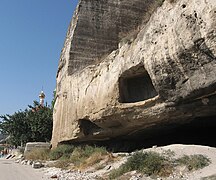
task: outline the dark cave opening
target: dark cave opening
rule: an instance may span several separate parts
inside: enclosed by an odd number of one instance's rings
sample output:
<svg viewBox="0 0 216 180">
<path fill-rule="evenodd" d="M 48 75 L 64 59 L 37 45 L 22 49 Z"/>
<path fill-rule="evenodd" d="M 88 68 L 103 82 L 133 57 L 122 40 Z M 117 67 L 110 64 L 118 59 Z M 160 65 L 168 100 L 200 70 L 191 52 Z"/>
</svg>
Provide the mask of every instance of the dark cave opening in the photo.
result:
<svg viewBox="0 0 216 180">
<path fill-rule="evenodd" d="M 109 140 L 101 141 L 93 141 L 71 142 L 63 142 L 67 144 L 72 144 L 76 146 L 82 145 L 101 146 L 106 147 L 108 151 L 115 152 L 130 152 L 146 148 L 150 148 L 154 146 L 158 147 L 163 146 L 174 144 L 198 145 L 208 146 L 212 147 L 216 147 L 216 141 L 215 137 L 216 127 L 216 116 L 210 116 L 206 117 L 199 117 L 194 119 L 188 123 L 179 125 L 180 124 L 172 124 L 160 126 L 147 130 L 146 129 L 143 131 L 133 135 L 114 138 Z M 89 120 L 82 119 L 81 122 L 83 130 L 85 135 L 92 135 L 92 130 L 102 130 L 97 125 L 90 123 L 89 125 Z M 90 124 L 91 128 L 88 128 Z"/>
<path fill-rule="evenodd" d="M 139 65 L 134 67 L 133 67 L 123 73 L 119 80 L 119 89 L 120 99 L 120 103 L 132 103 L 146 100 L 154 97 L 157 96 L 157 93 L 153 85 L 150 77 L 146 70 L 144 69 L 143 65 Z"/>
<path fill-rule="evenodd" d="M 94 123 L 87 119 L 80 119 L 79 122 L 79 127 L 84 136 L 92 135 L 93 133 L 101 130 L 101 128 Z"/>
<path fill-rule="evenodd" d="M 144 131 L 137 134 L 133 136 L 126 136 L 119 138 L 114 139 L 104 142 L 96 143 L 101 146 L 106 146 L 110 151 L 119 152 L 130 152 L 136 150 L 145 148 L 149 148 L 153 146 L 164 146 L 172 144 L 179 144 L 202 145 L 207 146 L 216 147 L 216 141 L 215 137 L 216 127 L 216 116 L 209 117 L 202 117 L 196 118 L 187 124 L 177 125 L 172 125 L 166 126 L 159 128 L 159 127 L 151 130 L 147 133 Z"/>
</svg>

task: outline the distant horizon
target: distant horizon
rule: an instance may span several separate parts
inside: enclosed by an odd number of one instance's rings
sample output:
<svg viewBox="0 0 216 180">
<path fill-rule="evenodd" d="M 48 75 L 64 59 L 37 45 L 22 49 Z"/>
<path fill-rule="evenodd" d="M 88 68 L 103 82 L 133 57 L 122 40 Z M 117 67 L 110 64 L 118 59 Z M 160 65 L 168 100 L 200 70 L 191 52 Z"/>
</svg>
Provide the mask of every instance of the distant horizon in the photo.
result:
<svg viewBox="0 0 216 180">
<path fill-rule="evenodd" d="M 43 90 L 46 95 L 45 101 L 50 105 L 53 98 L 53 92 L 56 86 L 56 76 L 59 58 L 65 39 L 68 27 L 70 23 L 73 13 L 78 2 L 78 0 L 68 1 L 48 0 L 44 1 L 41 0 L 33 1 L 22 0 L 22 1 L 11 0 L 9 1 L 2 1 L 0 8 L 0 23 L 1 27 L 0 32 L 0 41 L 1 62 L 0 81 L 1 86 L 0 101 L 1 99 L 0 108 L 0 115 L 8 114 L 12 114 L 17 111 L 26 109 L 28 105 L 32 105 L 34 100 L 39 101 L 39 95 L 43 86 Z"/>
</svg>

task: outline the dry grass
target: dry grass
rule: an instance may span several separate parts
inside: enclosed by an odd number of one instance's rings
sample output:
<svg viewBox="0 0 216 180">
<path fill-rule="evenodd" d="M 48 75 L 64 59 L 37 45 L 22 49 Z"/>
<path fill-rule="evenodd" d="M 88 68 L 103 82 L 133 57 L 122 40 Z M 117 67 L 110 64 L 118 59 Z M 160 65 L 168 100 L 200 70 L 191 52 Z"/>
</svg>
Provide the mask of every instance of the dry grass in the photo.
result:
<svg viewBox="0 0 216 180">
<path fill-rule="evenodd" d="M 169 0 L 170 3 L 175 3 L 177 1 L 175 0 Z"/>
<path fill-rule="evenodd" d="M 174 156 L 173 152 L 169 151 L 162 155 L 158 153 L 149 151 L 150 152 L 141 153 L 143 152 L 138 152 L 133 155 L 128 159 L 126 163 L 121 166 L 117 169 L 111 171 L 110 175 L 110 179 L 116 179 L 121 176 L 128 172 L 133 171 L 135 170 L 148 176 L 152 176 L 167 177 L 171 175 L 175 170 L 176 166 L 182 166 L 182 165 L 187 167 L 189 171 L 191 171 L 204 168 L 210 164 L 210 160 L 206 157 L 202 155 L 194 155 L 188 156 L 184 155 L 184 156 L 178 159 L 174 159 L 173 156 Z"/>
<path fill-rule="evenodd" d="M 69 159 L 72 152 L 73 152 L 74 148 L 74 146 L 72 145 L 59 145 L 58 147 L 52 150 L 51 151 L 49 155 L 50 159 L 53 160 L 58 160 L 60 158 L 65 159 Z"/>
<path fill-rule="evenodd" d="M 144 174 L 149 175 L 147 176 L 158 175 L 164 177 L 166 177 L 170 175 L 172 173 L 173 169 L 173 168 L 169 163 L 168 159 L 164 157 L 157 153 L 153 152 L 147 152 L 143 153 L 141 152 L 137 152 L 128 159 L 126 163 L 119 167 L 121 168 L 114 170 L 110 173 L 110 179 L 115 179 L 120 176 L 128 172 L 136 170 L 137 171 Z"/>
<path fill-rule="evenodd" d="M 98 163 L 106 157 L 101 153 L 99 152 L 95 152 L 97 153 L 93 153 L 90 157 L 85 160 L 80 164 L 79 169 L 85 169 L 94 165 Z"/>
<path fill-rule="evenodd" d="M 101 161 L 104 157 L 104 156 L 108 154 L 105 148 L 100 147 L 84 146 L 82 147 L 76 147 L 72 153 L 70 159 L 72 163 L 74 163 L 75 166 L 80 168 L 82 169 L 97 163 Z"/>
<path fill-rule="evenodd" d="M 50 151 L 49 149 L 34 149 L 31 151 L 26 153 L 25 155 L 25 159 L 30 160 L 47 160 L 49 159 L 49 155 Z"/>
<path fill-rule="evenodd" d="M 54 167 L 64 169 L 70 169 L 71 164 L 70 160 L 58 160 L 54 163 L 53 164 L 53 165 L 49 167 Z"/>
<path fill-rule="evenodd" d="M 200 154 L 196 154 L 198 155 L 193 155 L 189 156 L 185 155 L 182 157 L 174 161 L 177 163 L 177 164 L 186 166 L 190 172 L 191 171 L 201 169 L 207 166 L 211 163 L 210 159 L 209 159 L 206 157 Z"/>
<path fill-rule="evenodd" d="M 52 167 L 56 167 L 64 169 L 68 169 L 72 168 L 74 169 L 78 169 L 82 170 L 95 165 L 99 163 L 101 161 L 105 159 L 108 159 L 109 156 L 108 153 L 105 148 L 101 147 L 87 146 L 89 145 L 83 146 L 78 146 L 76 147 L 68 145 L 62 145 L 58 147 L 50 152 L 49 156 L 51 160 L 58 160 L 54 163 L 53 163 Z"/>
</svg>

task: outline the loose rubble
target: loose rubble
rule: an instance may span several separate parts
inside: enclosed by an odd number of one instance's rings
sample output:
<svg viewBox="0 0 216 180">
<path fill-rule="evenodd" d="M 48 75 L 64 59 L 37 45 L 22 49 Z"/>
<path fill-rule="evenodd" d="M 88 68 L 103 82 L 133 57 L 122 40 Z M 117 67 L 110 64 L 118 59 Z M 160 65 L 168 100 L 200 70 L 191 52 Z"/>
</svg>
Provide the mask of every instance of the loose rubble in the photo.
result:
<svg viewBox="0 0 216 180">
<path fill-rule="evenodd" d="M 56 179 L 59 180 L 91 180 L 104 179 L 108 179 L 109 172 L 119 167 L 126 162 L 126 161 L 133 153 L 113 153 L 113 157 L 117 157 L 117 160 L 112 162 L 104 162 L 104 164 L 99 163 L 96 165 L 103 165 L 102 169 L 95 169 L 96 166 L 92 166 L 88 168 L 81 171 L 73 169 L 67 170 L 63 170 L 59 168 L 52 167 L 48 166 L 52 164 L 56 161 L 50 161 L 44 162 L 27 160 L 26 161 L 22 155 L 20 155 L 14 158 L 12 155 L 14 162 L 24 166 L 29 166 L 40 171 L 44 173 L 44 180 Z M 176 157 L 180 157 L 184 155 L 202 154 L 206 156 L 211 159 L 211 164 L 208 166 L 202 169 L 190 172 L 184 167 L 179 167 L 174 171 L 170 177 L 164 178 L 156 177 L 157 180 L 175 180 L 179 179 L 184 180 L 191 180 L 193 179 L 200 180 L 205 177 L 216 178 L 215 170 L 216 168 L 216 158 L 215 156 L 216 152 L 216 148 L 209 147 L 205 146 L 189 145 L 168 145 L 170 146 L 158 147 L 153 147 L 148 149 L 144 149 L 143 152 L 152 151 L 157 152 L 161 154 L 167 153 L 167 151 L 173 151 Z M 153 179 L 135 171 L 131 171 L 123 175 L 120 179 L 135 180 L 151 180 Z"/>
</svg>

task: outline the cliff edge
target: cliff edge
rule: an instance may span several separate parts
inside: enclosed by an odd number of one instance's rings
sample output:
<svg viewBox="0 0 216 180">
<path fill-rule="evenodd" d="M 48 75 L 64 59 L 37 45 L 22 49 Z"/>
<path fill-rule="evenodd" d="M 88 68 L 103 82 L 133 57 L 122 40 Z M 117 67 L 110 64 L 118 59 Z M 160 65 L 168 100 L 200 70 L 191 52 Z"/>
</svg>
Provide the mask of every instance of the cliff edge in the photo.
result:
<svg viewBox="0 0 216 180">
<path fill-rule="evenodd" d="M 100 1 L 80 0 L 69 27 L 65 42 L 60 59 L 57 75 L 57 92 L 54 115 L 52 143 L 53 147 L 63 142 L 101 141 L 120 137 L 126 138 L 142 133 L 143 139 L 151 131 L 155 129 L 170 127 L 189 122 L 193 120 L 216 116 L 216 0 L 168 0 L 164 1 L 136 0 L 132 1 L 104 0 Z"/>
</svg>

